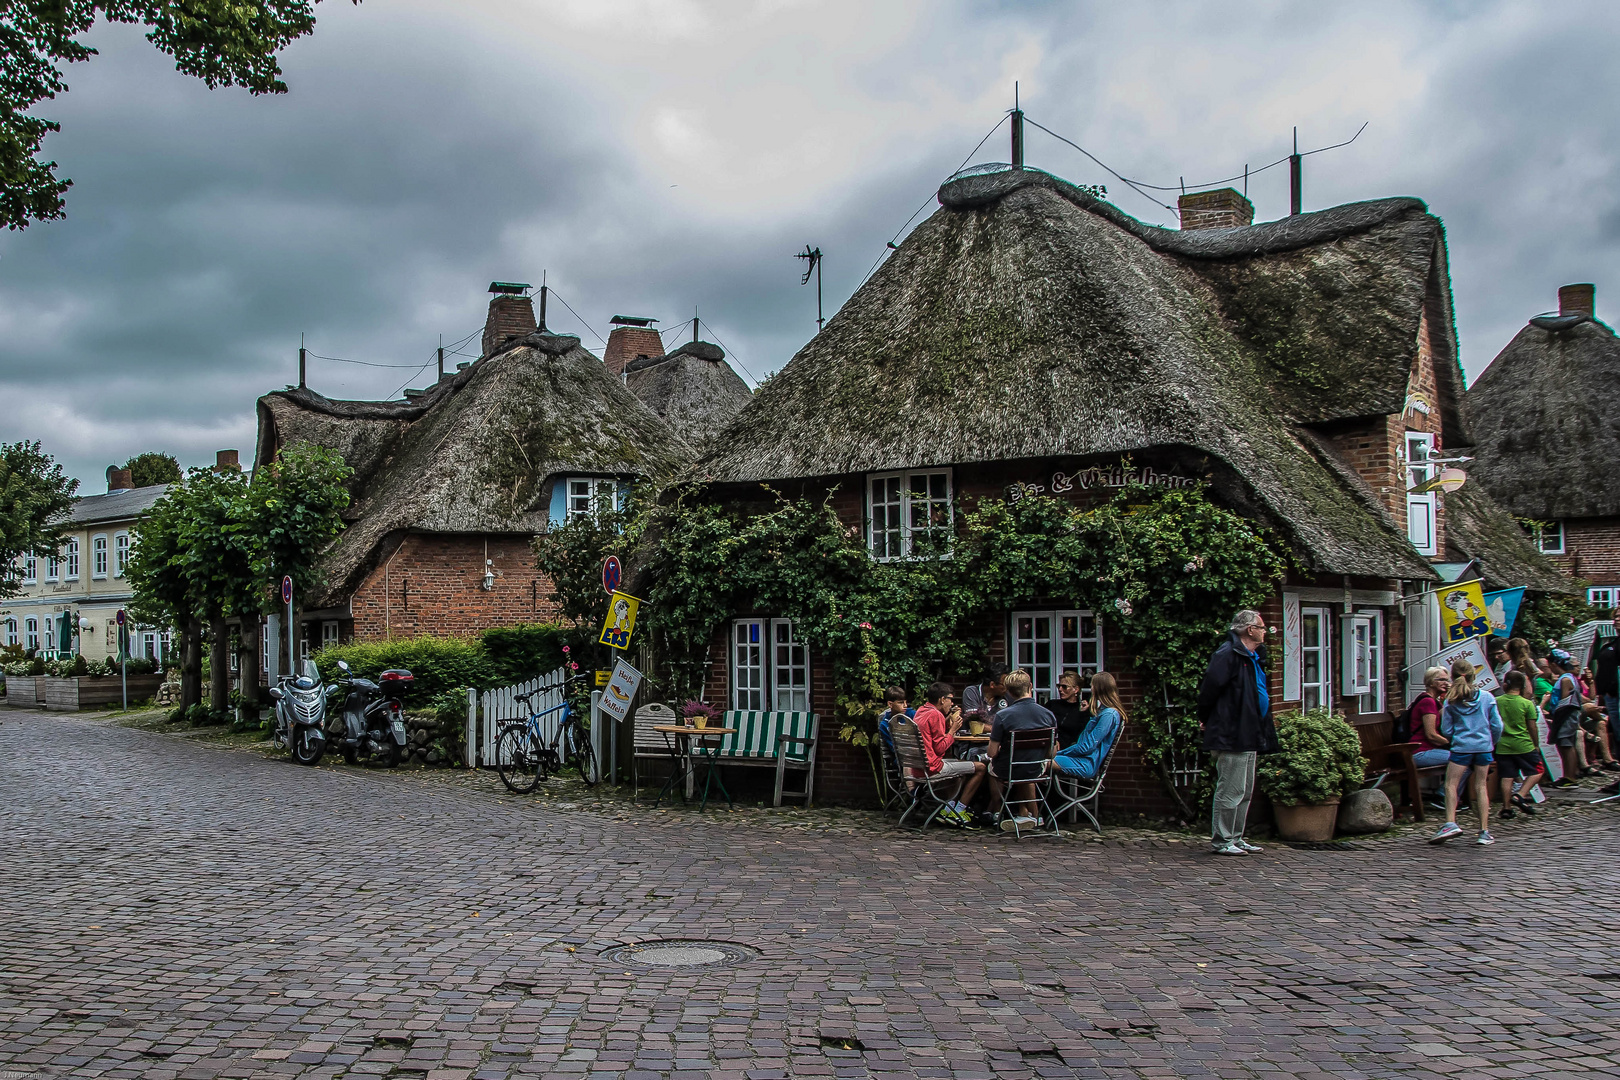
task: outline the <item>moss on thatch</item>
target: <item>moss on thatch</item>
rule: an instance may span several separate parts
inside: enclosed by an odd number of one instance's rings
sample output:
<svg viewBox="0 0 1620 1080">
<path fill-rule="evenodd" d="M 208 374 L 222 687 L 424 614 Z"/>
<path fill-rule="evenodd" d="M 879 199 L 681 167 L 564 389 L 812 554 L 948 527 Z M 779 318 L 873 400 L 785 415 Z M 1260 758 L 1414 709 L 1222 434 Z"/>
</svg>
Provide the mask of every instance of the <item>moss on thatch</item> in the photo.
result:
<svg viewBox="0 0 1620 1080">
<path fill-rule="evenodd" d="M 664 419 L 684 442 L 695 449 L 700 449 L 746 405 L 753 395 L 744 381 L 729 367 L 719 346 L 700 341 L 686 343 L 666 355 L 638 359 L 625 368 L 626 384 L 630 391 L 655 413 Z"/>
<path fill-rule="evenodd" d="M 1265 269 L 1242 265 L 1242 244 L 1201 242 L 1224 263 L 1195 264 L 1187 250 L 1161 251 L 1093 199 L 1072 197 L 1047 183 L 1026 183 L 970 207 L 943 209 L 924 222 L 813 340 L 756 395 L 694 472 L 700 480 L 734 482 L 845 475 L 925 465 L 1123 454 L 1182 444 L 1225 461 L 1245 479 L 1275 522 L 1293 536 L 1303 564 L 1324 572 L 1412 578 L 1433 576 L 1405 539 L 1316 454 L 1300 426 L 1330 418 L 1401 411 L 1438 234 L 1436 224 L 1410 199 L 1355 210 L 1328 250 L 1302 251 L 1299 238 L 1321 232 L 1322 224 L 1290 226 L 1292 261 Z M 1343 310 L 1257 325 L 1261 304 L 1232 313 L 1251 287 L 1278 303 L 1336 304 Z M 1276 392 L 1280 369 L 1298 365 L 1284 394 Z M 1370 367 L 1375 372 L 1345 388 L 1341 375 Z M 1292 353 L 1265 345 L 1298 339 Z M 1263 256 L 1282 241 L 1260 237 Z M 1374 325 L 1351 326 L 1358 314 Z"/>
<path fill-rule="evenodd" d="M 1478 459 L 1468 466 L 1469 476 L 1515 515 L 1538 520 L 1620 516 L 1620 360 L 1620 340 L 1606 324 L 1586 318 L 1562 330 L 1526 325 L 1467 391 L 1465 402 Z"/>
<path fill-rule="evenodd" d="M 1572 580 L 1541 555 L 1511 513 L 1471 478 L 1462 488 L 1443 494 L 1447 548 L 1457 561 L 1475 560 L 1481 565 L 1487 587 L 1491 589 L 1525 587 L 1533 591 L 1573 594 L 1578 591 Z"/>
</svg>

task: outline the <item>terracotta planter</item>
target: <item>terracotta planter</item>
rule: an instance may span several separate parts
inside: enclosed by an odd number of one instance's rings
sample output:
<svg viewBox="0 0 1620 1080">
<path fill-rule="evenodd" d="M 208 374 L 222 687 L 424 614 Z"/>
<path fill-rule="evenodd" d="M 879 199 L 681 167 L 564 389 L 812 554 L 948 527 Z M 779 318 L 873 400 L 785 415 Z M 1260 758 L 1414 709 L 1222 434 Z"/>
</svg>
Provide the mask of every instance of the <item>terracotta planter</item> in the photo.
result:
<svg viewBox="0 0 1620 1080">
<path fill-rule="evenodd" d="M 1333 840 L 1339 800 L 1335 799 L 1328 803 L 1292 805 L 1274 802 L 1273 806 L 1278 834 L 1284 841 L 1311 842 L 1325 842 Z"/>
</svg>

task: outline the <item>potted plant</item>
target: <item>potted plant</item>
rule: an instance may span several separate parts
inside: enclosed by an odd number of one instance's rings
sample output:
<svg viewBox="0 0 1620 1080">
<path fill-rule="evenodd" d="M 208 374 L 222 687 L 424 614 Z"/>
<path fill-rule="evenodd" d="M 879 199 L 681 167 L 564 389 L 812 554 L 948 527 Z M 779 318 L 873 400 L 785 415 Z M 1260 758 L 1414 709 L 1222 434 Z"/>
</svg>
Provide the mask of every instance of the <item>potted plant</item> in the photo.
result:
<svg viewBox="0 0 1620 1080">
<path fill-rule="evenodd" d="M 703 701 L 693 700 L 687 702 L 682 706 L 681 713 L 684 723 L 699 728 L 706 728 L 708 723 L 716 718 L 719 710 Z"/>
<path fill-rule="evenodd" d="M 1307 712 L 1291 712 L 1274 718 L 1281 752 L 1260 757 L 1257 767 L 1257 783 L 1273 804 L 1279 836 L 1286 841 L 1325 841 L 1332 839 L 1339 802 L 1343 796 L 1358 789 L 1364 781 L 1366 765 L 1355 730 L 1344 719 L 1318 707 Z"/>
</svg>

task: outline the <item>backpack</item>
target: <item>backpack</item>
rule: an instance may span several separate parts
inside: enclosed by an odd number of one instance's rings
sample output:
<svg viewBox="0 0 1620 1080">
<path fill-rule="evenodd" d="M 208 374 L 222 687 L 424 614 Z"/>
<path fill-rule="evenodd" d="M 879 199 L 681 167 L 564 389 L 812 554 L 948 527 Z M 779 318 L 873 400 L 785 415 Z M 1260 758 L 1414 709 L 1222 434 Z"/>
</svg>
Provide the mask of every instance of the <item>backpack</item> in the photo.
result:
<svg viewBox="0 0 1620 1080">
<path fill-rule="evenodd" d="M 1407 709 L 1397 716 L 1394 722 L 1391 741 L 1395 743 L 1403 743 L 1413 741 L 1419 729 L 1415 713 L 1416 704 L 1426 698 L 1434 700 L 1432 695 L 1426 690 L 1419 694 L 1407 708 Z"/>
</svg>

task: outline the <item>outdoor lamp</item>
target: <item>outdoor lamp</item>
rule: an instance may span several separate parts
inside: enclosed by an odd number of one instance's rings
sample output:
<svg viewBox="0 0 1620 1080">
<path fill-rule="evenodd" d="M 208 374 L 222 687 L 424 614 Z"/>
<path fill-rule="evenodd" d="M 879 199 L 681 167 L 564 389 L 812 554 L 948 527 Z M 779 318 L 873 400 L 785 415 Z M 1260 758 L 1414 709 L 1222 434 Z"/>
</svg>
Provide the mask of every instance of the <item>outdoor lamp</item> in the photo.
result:
<svg viewBox="0 0 1620 1080">
<path fill-rule="evenodd" d="M 492 560 L 486 559 L 486 565 L 482 580 L 482 589 L 486 591 L 491 591 L 494 585 L 495 577 Z"/>
<path fill-rule="evenodd" d="M 1410 493 L 1424 493 L 1436 491 L 1451 492 L 1463 486 L 1467 479 L 1467 474 L 1461 469 L 1454 467 L 1449 467 L 1442 470 L 1434 477 L 1410 489 Z"/>
<path fill-rule="evenodd" d="M 83 631 L 89 631 L 93 629 L 93 625 L 90 620 L 82 617 L 78 621 L 78 627 Z"/>
</svg>

